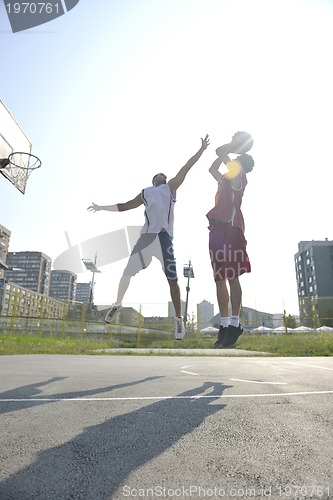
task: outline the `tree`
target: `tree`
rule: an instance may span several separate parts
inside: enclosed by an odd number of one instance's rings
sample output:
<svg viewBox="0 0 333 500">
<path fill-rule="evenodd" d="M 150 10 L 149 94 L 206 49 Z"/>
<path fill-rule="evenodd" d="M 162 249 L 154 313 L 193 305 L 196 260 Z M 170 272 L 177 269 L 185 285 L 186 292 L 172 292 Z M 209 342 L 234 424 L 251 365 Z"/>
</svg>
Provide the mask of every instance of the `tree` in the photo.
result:
<svg viewBox="0 0 333 500">
<path fill-rule="evenodd" d="M 296 328 L 297 324 L 295 318 L 289 314 L 285 319 L 285 326 L 288 328 Z"/>
<path fill-rule="evenodd" d="M 197 323 L 196 323 L 194 314 L 193 311 L 191 317 L 189 317 L 186 323 L 186 329 L 188 334 L 194 334 L 197 330 Z"/>
</svg>

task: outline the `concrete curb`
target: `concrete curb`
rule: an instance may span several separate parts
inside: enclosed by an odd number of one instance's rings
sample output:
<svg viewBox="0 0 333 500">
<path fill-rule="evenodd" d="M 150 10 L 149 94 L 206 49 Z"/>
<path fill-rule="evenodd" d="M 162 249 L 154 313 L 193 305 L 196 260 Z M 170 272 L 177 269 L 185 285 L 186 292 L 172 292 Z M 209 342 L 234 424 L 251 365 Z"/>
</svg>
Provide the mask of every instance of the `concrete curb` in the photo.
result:
<svg viewBox="0 0 333 500">
<path fill-rule="evenodd" d="M 137 354 L 170 355 L 193 356 L 269 356 L 273 355 L 270 353 L 254 351 L 250 351 L 239 349 L 204 349 L 160 348 L 116 348 L 112 349 L 105 349 L 95 350 L 95 352 L 126 355 L 124 354 Z"/>
</svg>

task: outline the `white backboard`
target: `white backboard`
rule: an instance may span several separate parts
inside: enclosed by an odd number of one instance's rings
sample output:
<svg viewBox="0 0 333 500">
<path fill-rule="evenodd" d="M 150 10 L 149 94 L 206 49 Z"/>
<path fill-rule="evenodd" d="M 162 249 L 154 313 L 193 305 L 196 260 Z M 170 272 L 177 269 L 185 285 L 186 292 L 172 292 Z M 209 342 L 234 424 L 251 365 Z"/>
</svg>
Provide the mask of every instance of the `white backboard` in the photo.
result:
<svg viewBox="0 0 333 500">
<path fill-rule="evenodd" d="M 16 152 L 22 152 L 31 153 L 32 145 L 28 138 L 2 101 L 0 101 L 0 160 L 3 159 L 8 158 L 9 154 Z M 1 174 L 9 180 L 18 190 L 24 194 L 29 174 L 26 170 L 10 165 L 0 169 Z"/>
</svg>

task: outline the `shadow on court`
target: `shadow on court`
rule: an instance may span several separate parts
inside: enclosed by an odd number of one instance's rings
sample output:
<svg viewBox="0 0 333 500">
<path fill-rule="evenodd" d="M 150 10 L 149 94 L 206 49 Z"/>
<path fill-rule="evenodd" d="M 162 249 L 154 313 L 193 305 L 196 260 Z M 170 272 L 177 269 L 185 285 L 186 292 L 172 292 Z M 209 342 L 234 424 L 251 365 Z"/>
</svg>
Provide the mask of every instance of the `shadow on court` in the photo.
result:
<svg viewBox="0 0 333 500">
<path fill-rule="evenodd" d="M 26 399 L 39 397 L 40 402 L 35 400 L 29 401 L 1 401 L 0 408 L 0 414 L 17 411 L 31 407 L 35 407 L 39 405 L 52 404 L 57 403 L 57 401 L 48 401 L 52 398 L 55 399 L 80 398 L 87 397 L 119 389 L 128 387 L 162 378 L 162 376 L 156 376 L 152 377 L 147 377 L 143 379 L 127 383 L 80 391 L 72 391 L 65 393 L 53 393 L 48 395 L 38 396 L 43 392 L 39 388 L 60 380 L 64 380 L 68 377 L 54 377 L 46 381 L 38 382 L 13 389 L 0 393 L 0 400 L 13 399 Z"/>
<path fill-rule="evenodd" d="M 181 399 L 172 399 L 157 401 L 140 409 L 116 416 L 100 424 L 86 428 L 81 434 L 65 444 L 43 451 L 38 454 L 34 463 L 14 474 L 0 485 L 0 500 L 11 498 L 16 500 L 37 499 L 101 499 L 105 500 L 114 498 L 117 489 L 126 484 L 126 480 L 132 473 L 168 450 L 181 438 L 196 429 L 210 416 L 222 410 L 226 405 L 215 403 L 229 386 L 220 383 L 206 382 L 201 386 L 177 395 Z M 179 457 L 175 456 L 175 461 L 179 463 Z M 200 399 L 200 395 L 210 396 Z"/>
</svg>

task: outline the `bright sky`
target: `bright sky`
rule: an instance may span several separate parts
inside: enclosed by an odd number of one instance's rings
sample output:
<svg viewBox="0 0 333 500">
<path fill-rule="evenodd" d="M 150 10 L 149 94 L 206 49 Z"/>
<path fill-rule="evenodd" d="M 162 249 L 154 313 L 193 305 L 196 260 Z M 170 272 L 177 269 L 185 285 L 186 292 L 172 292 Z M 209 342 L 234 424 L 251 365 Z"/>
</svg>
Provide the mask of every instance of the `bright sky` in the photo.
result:
<svg viewBox="0 0 333 500">
<path fill-rule="evenodd" d="M 20 194 L 4 177 L 0 178 L 1 224 L 12 231 L 10 251 L 42 251 L 54 259 L 67 248 L 66 230 L 73 245 L 129 225 L 143 225 L 143 207 L 124 213 L 99 212 L 94 214 L 86 210 L 91 203 L 110 204 L 127 201 L 151 184 L 152 175 L 161 171 L 172 177 L 199 148 L 206 133 L 210 135 L 211 145 L 191 171 L 177 193 L 174 240 L 182 298 L 186 296 L 186 279 L 182 276 L 183 266 L 191 259 L 195 275 L 190 285 L 189 313 L 196 312 L 196 304 L 205 299 L 217 305 L 208 249 L 207 212 L 212 208 L 217 185 L 208 172 L 218 146 L 230 140 L 234 132 L 247 129 L 254 137 L 253 155 L 256 165 L 248 180 L 243 207 L 252 273 L 242 277 L 243 305 L 272 313 L 298 314 L 298 307 L 294 260 L 299 241 L 331 239 L 332 161 L 329 148 L 332 138 L 333 99 L 332 90 L 333 2 L 318 0 L 81 0 L 68 14 L 45 25 L 12 35 L 2 3 L 0 7 L 0 38 L 2 57 L 1 98 L 31 140 L 34 153 L 43 160 L 43 168 L 31 174 L 25 195 Z M 136 308 L 141 302 L 144 314 L 167 314 L 168 286 L 157 261 L 134 278 L 124 302 Z M 96 275 L 95 304 L 110 304 L 115 300 L 117 288 L 126 260 L 100 268 L 103 273 Z M 78 275 L 78 282 L 90 281 L 91 273 Z"/>
</svg>

